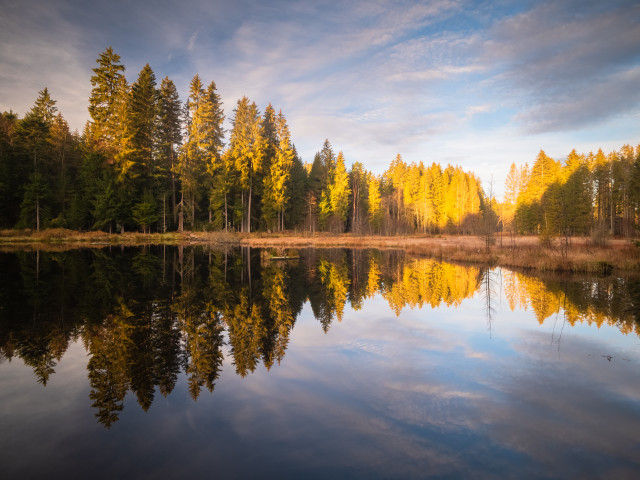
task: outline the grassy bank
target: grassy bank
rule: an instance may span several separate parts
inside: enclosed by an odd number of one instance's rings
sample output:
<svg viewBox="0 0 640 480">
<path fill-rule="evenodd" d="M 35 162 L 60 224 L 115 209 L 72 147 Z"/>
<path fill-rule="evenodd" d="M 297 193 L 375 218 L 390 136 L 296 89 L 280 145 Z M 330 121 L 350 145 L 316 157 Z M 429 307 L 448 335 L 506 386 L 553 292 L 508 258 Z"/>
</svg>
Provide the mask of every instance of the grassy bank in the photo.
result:
<svg viewBox="0 0 640 480">
<path fill-rule="evenodd" d="M 309 247 L 326 248 L 361 248 L 402 249 L 410 254 L 460 262 L 470 262 L 543 271 L 553 271 L 605 273 L 615 270 L 640 271 L 640 248 L 627 239 L 612 239 L 604 246 L 596 246 L 587 238 L 573 238 L 568 246 L 563 246 L 559 238 L 543 246 L 537 237 L 525 236 L 499 239 L 487 250 L 484 238 L 475 236 L 370 236 L 323 234 L 246 234 L 215 232 L 192 232 L 157 234 L 126 233 L 122 234 L 110 234 L 102 232 L 77 232 L 60 228 L 38 232 L 13 230 L 0 231 L 0 248 L 4 250 L 25 249 L 64 249 L 84 247 L 99 248 L 109 245 L 133 246 L 138 245 L 239 245 L 257 247 L 270 247 L 279 249 Z"/>
<path fill-rule="evenodd" d="M 299 236 L 287 235 L 279 236 L 256 235 L 240 238 L 240 243 L 257 247 L 336 247 L 359 248 L 402 249 L 409 254 L 432 257 L 445 260 L 486 264 L 541 271 L 607 273 L 614 270 L 629 271 L 640 271 L 640 248 L 627 239 L 612 239 L 604 246 L 595 246 L 589 238 L 572 238 L 568 246 L 563 246 L 560 238 L 543 245 L 536 236 L 523 236 L 499 239 L 487 250 L 485 238 L 477 236 L 437 236 L 433 237 L 417 236 L 368 236 L 334 235 Z"/>
<path fill-rule="evenodd" d="M 48 249 L 99 248 L 110 245 L 125 246 L 160 245 L 188 245 L 205 243 L 212 244 L 233 243 L 238 241 L 235 236 L 222 233 L 184 232 L 154 233 L 148 234 L 129 232 L 121 234 L 111 234 L 100 231 L 82 232 L 64 229 L 49 229 L 38 232 L 27 230 L 0 230 L 0 249 L 8 250 L 15 249 Z"/>
</svg>

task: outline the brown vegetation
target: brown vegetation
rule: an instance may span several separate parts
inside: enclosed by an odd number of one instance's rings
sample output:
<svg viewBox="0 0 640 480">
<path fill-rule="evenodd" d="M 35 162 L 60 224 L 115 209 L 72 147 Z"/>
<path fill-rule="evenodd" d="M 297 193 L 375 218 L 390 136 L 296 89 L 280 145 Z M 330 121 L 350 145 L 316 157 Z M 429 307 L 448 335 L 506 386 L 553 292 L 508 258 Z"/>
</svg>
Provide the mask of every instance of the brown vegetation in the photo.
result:
<svg viewBox="0 0 640 480">
<path fill-rule="evenodd" d="M 239 245 L 256 247 L 294 248 L 305 247 L 328 248 L 358 248 L 401 249 L 412 255 L 427 256 L 444 260 L 487 264 L 542 271 L 554 271 L 607 273 L 613 270 L 640 271 L 640 248 L 628 240 L 620 239 L 609 240 L 605 245 L 595 243 L 592 239 L 584 237 L 573 237 L 567 245 L 563 239 L 547 239 L 543 242 L 536 236 L 522 236 L 498 238 L 493 246 L 486 248 L 486 239 L 481 236 L 430 236 L 418 235 L 396 236 L 362 236 L 347 234 L 244 234 L 217 232 L 192 232 L 157 234 L 128 233 L 122 234 L 110 234 L 102 232 L 79 232 L 62 229 L 52 229 L 39 232 L 27 230 L 0 230 L 0 244 L 2 250 L 15 249 L 61 249 L 85 247 L 98 248 L 109 245 L 139 245 L 160 244 L 173 245 L 216 244 Z"/>
</svg>

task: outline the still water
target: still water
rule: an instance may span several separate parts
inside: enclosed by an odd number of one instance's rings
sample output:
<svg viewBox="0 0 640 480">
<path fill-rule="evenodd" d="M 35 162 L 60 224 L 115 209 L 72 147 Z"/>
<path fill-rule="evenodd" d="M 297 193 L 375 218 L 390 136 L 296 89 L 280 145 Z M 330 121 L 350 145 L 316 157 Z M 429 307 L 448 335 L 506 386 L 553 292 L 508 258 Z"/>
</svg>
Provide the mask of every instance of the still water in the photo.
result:
<svg viewBox="0 0 640 480">
<path fill-rule="evenodd" d="M 154 247 L 150 248 L 0 253 L 0 459 L 3 478 L 325 478 L 640 478 L 640 281 L 630 277 L 536 277 L 503 269 L 484 269 L 409 257 L 400 252 L 365 250 L 303 250 L 285 253 L 299 258 L 272 261 L 267 250 Z"/>
</svg>

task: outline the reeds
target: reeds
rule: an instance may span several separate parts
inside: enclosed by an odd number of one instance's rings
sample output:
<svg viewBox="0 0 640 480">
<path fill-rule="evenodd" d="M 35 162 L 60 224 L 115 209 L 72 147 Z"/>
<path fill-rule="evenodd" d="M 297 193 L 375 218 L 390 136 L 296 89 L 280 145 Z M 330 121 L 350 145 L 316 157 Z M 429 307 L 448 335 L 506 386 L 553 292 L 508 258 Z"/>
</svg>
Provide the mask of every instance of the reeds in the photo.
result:
<svg viewBox="0 0 640 480">
<path fill-rule="evenodd" d="M 99 247 L 105 245 L 148 245 L 159 244 L 172 245 L 217 244 L 285 248 L 315 247 L 320 248 L 370 248 L 403 250 L 412 255 L 427 256 L 443 260 L 501 266 L 540 271 L 608 273 L 614 270 L 640 271 L 640 246 L 628 240 L 609 240 L 606 245 L 596 245 L 587 238 L 573 238 L 570 243 L 558 240 L 542 243 L 535 237 L 517 237 L 503 246 L 498 243 L 487 250 L 483 237 L 465 236 L 368 236 L 349 234 L 298 234 L 286 233 L 268 234 L 264 233 L 246 234 L 219 232 L 179 232 L 146 234 L 138 233 L 110 234 L 103 232 L 79 232 L 63 229 L 51 229 L 38 232 L 27 230 L 0 230 L 0 244 L 5 250 L 9 248 L 60 248 Z"/>
</svg>

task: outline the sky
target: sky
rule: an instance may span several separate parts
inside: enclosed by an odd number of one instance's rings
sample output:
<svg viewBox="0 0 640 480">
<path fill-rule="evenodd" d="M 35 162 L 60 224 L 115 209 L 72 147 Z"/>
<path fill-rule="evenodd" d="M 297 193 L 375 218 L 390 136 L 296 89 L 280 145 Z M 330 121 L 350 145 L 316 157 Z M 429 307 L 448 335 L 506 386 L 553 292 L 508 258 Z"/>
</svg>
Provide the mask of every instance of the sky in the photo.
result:
<svg viewBox="0 0 640 480">
<path fill-rule="evenodd" d="M 134 82 L 143 66 L 149 62 L 159 83 L 166 75 L 174 81 L 184 102 L 192 76 L 199 74 L 205 86 L 214 81 L 221 96 L 229 129 L 235 103 L 244 95 L 257 103 L 262 112 L 269 103 L 285 114 L 298 152 L 304 162 L 310 162 L 328 138 L 336 152 L 342 151 L 348 164 L 358 161 L 375 173 L 382 173 L 398 153 L 407 162 L 452 164 L 477 173 L 486 188 L 501 196 L 509 165 L 533 164 L 540 149 L 560 161 L 573 149 L 586 153 L 602 148 L 605 152 L 640 143 L 640 4 L 635 0 L 468 1 L 464 0 L 409 1 L 247 0 L 124 0 L 98 1 L 74 0 L 0 0 L 0 111 L 12 110 L 22 116 L 31 108 L 40 90 L 47 87 L 72 129 L 81 130 L 89 117 L 87 109 L 91 88 L 90 79 L 98 55 L 111 45 L 125 66 L 127 81 Z"/>
</svg>

